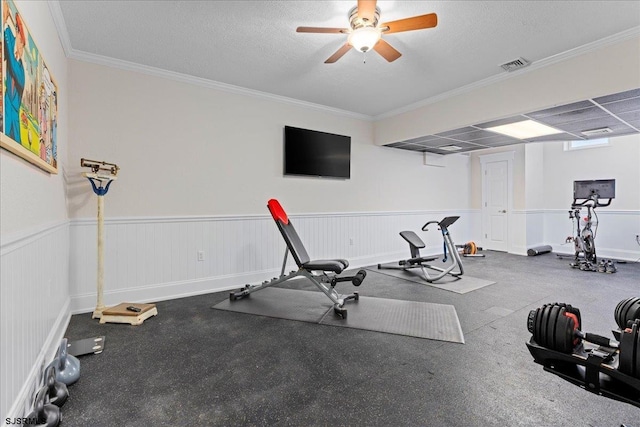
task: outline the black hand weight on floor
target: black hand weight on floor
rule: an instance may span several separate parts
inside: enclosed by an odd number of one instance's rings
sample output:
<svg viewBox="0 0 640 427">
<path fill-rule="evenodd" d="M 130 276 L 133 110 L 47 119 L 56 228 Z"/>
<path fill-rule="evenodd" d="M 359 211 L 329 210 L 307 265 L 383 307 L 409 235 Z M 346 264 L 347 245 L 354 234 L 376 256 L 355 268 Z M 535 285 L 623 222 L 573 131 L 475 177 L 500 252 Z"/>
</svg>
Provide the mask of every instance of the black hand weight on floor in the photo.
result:
<svg viewBox="0 0 640 427">
<path fill-rule="evenodd" d="M 62 415 L 59 407 L 49 403 L 48 394 L 48 388 L 45 384 L 37 393 L 34 402 L 34 409 L 26 418 L 31 425 L 35 425 L 49 427 L 57 427 L 61 421 Z"/>
<path fill-rule="evenodd" d="M 630 326 L 622 330 L 619 348 L 619 361 L 618 370 L 621 372 L 636 378 L 640 378 L 640 372 L 638 369 L 640 354 L 638 355 L 640 335 L 640 320 L 635 320 Z"/>
<path fill-rule="evenodd" d="M 541 346 L 564 353 L 571 353 L 574 348 L 579 344 L 581 340 L 575 333 L 580 327 L 581 321 L 580 310 L 568 304 L 560 303 L 553 303 L 551 304 L 546 304 L 542 307 L 535 310 L 530 311 L 527 322 L 528 329 L 533 335 L 533 340 Z"/>
<path fill-rule="evenodd" d="M 44 377 L 45 385 L 48 389 L 48 396 L 50 403 L 59 407 L 62 407 L 66 401 L 69 395 L 68 390 L 66 384 L 63 383 L 56 380 L 56 375 L 54 366 L 49 366 L 45 371 Z"/>
<path fill-rule="evenodd" d="M 614 311 L 614 316 L 616 323 L 620 329 L 625 329 L 629 322 L 640 318 L 640 297 L 632 297 L 621 301 L 618 303 Z"/>
</svg>

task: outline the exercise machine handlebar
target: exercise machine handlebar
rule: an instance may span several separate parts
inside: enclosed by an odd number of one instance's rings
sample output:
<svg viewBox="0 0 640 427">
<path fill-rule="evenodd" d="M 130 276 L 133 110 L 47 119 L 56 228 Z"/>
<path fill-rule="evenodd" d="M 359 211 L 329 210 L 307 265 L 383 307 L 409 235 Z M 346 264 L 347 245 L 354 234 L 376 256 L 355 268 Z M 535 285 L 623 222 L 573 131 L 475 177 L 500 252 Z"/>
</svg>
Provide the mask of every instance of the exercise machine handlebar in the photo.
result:
<svg viewBox="0 0 640 427">
<path fill-rule="evenodd" d="M 427 227 L 431 224 L 438 224 L 441 222 L 439 221 L 429 221 L 422 227 L 422 231 L 428 231 Z"/>
</svg>

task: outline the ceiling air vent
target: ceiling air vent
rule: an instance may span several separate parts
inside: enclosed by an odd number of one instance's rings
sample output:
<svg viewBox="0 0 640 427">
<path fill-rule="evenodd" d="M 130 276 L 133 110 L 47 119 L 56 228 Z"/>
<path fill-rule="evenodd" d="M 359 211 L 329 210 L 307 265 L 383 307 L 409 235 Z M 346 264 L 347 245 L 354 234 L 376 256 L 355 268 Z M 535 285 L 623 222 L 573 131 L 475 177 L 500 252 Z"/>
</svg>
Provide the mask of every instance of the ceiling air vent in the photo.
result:
<svg viewBox="0 0 640 427">
<path fill-rule="evenodd" d="M 530 62 L 525 59 L 521 57 L 520 58 L 510 61 L 499 66 L 508 72 L 512 71 L 526 67 L 532 63 Z"/>
<path fill-rule="evenodd" d="M 581 133 L 586 136 L 590 136 L 608 134 L 613 132 L 610 128 L 606 127 L 602 128 L 601 128 L 583 131 Z"/>
</svg>

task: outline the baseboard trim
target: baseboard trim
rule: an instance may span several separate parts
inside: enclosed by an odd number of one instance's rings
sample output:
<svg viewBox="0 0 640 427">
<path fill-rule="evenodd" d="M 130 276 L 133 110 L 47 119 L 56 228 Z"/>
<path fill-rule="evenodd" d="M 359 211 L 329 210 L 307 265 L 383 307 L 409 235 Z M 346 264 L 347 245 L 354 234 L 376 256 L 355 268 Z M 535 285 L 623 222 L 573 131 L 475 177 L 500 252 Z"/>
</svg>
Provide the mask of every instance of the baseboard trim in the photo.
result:
<svg viewBox="0 0 640 427">
<path fill-rule="evenodd" d="M 105 290 L 104 299 L 107 306 L 118 304 L 122 302 L 141 303 L 146 303 L 162 301 L 233 290 L 248 284 L 257 284 L 274 277 L 280 276 L 280 268 L 232 275 L 219 276 L 149 285 L 119 290 Z M 350 269 L 355 269 L 377 264 L 383 262 L 390 262 L 405 258 L 409 255 L 405 253 L 388 253 L 377 255 L 350 259 Z M 71 296 L 71 314 L 79 314 L 91 312 L 96 306 L 96 293 L 91 293 Z M 285 270 L 285 273 L 296 268 L 294 264 L 289 264 Z"/>
<path fill-rule="evenodd" d="M 604 248 L 597 248 L 596 254 L 599 259 L 611 259 L 632 262 L 637 262 L 640 258 L 640 252 L 637 252 L 620 250 Z M 559 247 L 559 245 L 552 245 L 553 249 L 553 253 L 559 254 L 560 255 L 571 256 L 575 255 L 573 251 L 569 251 L 564 248 Z"/>
</svg>

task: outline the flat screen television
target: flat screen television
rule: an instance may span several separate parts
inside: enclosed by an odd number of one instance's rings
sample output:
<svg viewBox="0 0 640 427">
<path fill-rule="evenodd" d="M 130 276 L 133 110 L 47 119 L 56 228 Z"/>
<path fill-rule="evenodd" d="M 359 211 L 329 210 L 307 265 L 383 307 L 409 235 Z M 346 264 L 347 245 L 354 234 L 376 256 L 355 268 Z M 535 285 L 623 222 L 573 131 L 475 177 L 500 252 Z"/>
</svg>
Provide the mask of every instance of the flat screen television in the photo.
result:
<svg viewBox="0 0 640 427">
<path fill-rule="evenodd" d="M 294 175 L 350 179 L 350 157 L 351 137 L 311 130 L 285 126 L 284 131 L 284 175 Z"/>
</svg>

